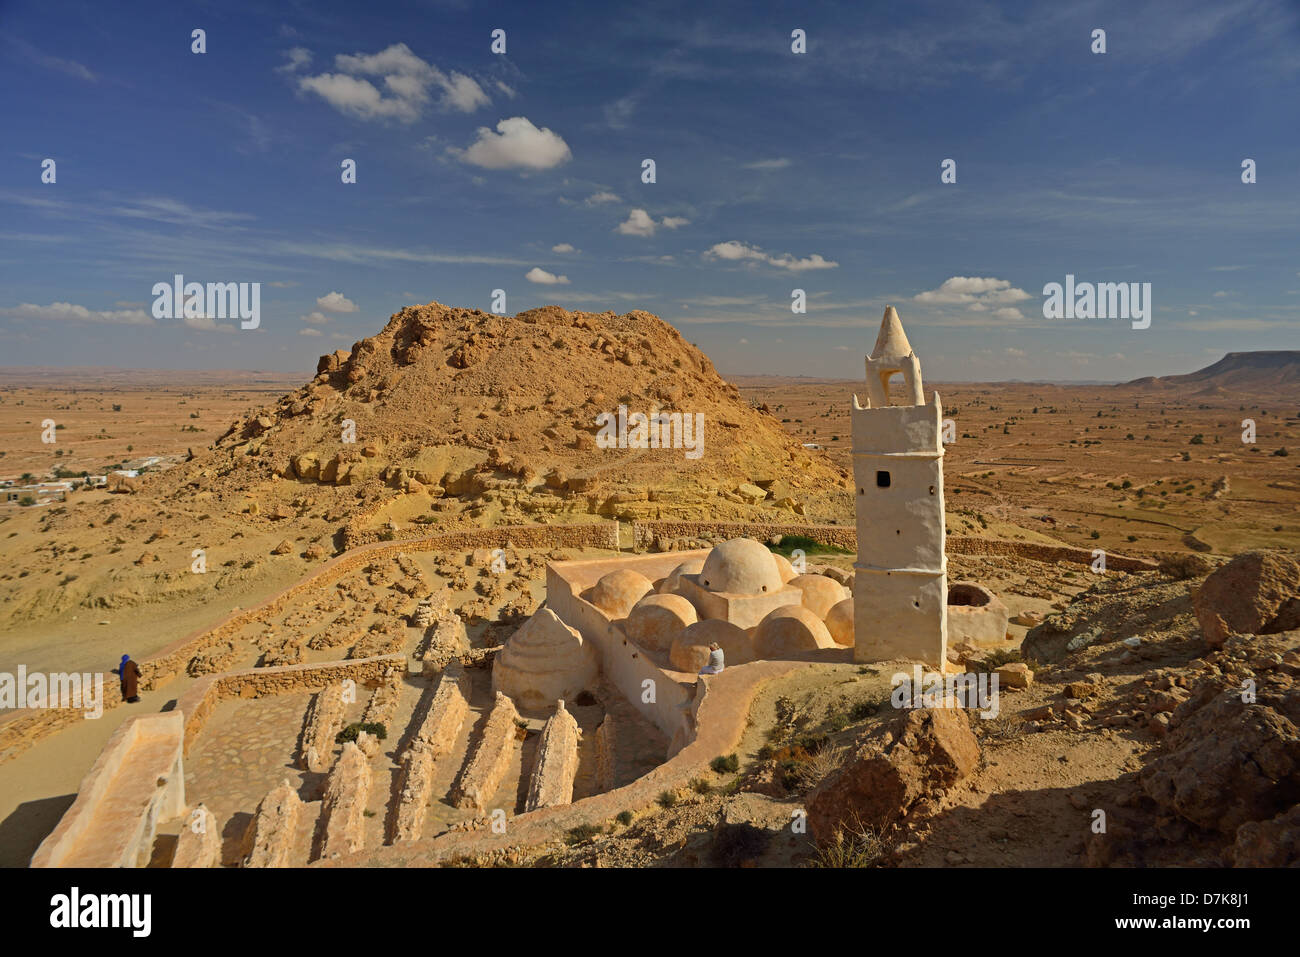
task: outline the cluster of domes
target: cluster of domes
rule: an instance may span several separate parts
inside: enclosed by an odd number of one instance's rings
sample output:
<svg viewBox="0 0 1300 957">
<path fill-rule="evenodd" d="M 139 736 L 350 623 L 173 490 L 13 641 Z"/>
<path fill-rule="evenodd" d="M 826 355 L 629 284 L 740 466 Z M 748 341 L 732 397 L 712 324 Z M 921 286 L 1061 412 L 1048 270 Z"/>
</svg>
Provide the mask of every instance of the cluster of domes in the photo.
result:
<svg viewBox="0 0 1300 957">
<path fill-rule="evenodd" d="M 726 665 L 736 665 L 762 658 L 776 658 L 853 644 L 853 602 L 848 588 L 831 578 L 816 574 L 797 574 L 789 561 L 753 539 L 739 538 L 716 545 L 705 557 L 686 560 L 657 583 L 627 568 L 605 574 L 583 596 L 619 625 L 627 639 L 651 653 L 665 654 L 672 667 L 693 674 L 708 663 L 710 644 L 715 642 L 723 649 Z"/>
</svg>

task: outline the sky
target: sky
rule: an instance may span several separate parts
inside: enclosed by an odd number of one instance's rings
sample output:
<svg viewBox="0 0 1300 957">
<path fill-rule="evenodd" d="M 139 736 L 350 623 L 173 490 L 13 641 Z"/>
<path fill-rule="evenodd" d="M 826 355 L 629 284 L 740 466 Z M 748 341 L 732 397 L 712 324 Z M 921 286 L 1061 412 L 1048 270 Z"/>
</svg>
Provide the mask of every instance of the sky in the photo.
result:
<svg viewBox="0 0 1300 957">
<path fill-rule="evenodd" d="M 818 3 L 718 2 L 414 2 L 0 3 L 0 365 L 245 369 L 313 374 L 317 357 L 376 333 L 401 306 L 432 301 L 490 311 L 498 288 L 510 313 L 549 304 L 590 311 L 646 309 L 672 323 L 725 373 L 860 378 L 886 303 L 896 305 L 926 377 L 938 381 L 1121 380 L 1193 371 L 1231 351 L 1300 348 L 1300 8 L 1298 0 Z M 153 287 L 181 273 L 187 282 L 261 283 L 258 327 L 202 315 L 155 319 Z M 1046 285 L 1075 283 L 1151 283 L 1149 327 L 1121 318 L 1045 318 Z M 793 290 L 804 290 L 806 313 L 792 312 Z M 1255 183 L 1242 182 L 1244 160 L 1254 160 Z"/>
</svg>

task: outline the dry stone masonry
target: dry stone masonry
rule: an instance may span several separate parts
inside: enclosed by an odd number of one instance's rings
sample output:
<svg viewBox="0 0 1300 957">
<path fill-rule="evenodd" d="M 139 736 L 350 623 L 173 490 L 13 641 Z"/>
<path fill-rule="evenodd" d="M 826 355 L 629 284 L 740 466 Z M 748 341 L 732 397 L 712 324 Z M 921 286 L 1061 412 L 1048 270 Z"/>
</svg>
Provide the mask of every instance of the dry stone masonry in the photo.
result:
<svg viewBox="0 0 1300 957">
<path fill-rule="evenodd" d="M 321 825 L 323 835 L 321 843 L 321 858 L 328 858 L 358 851 L 364 846 L 365 816 L 372 780 L 372 774 L 366 755 L 354 742 L 348 742 L 329 777 L 322 806 Z"/>
<path fill-rule="evenodd" d="M 564 701 L 559 700 L 555 714 L 545 723 L 537 749 L 534 767 L 530 780 L 525 811 L 571 803 L 578 764 L 578 745 L 581 732 L 576 720 L 566 709 Z"/>
<path fill-rule="evenodd" d="M 302 810 L 302 801 L 286 780 L 267 794 L 259 804 L 245 838 L 244 866 L 251 868 L 279 868 L 289 866 Z"/>
<path fill-rule="evenodd" d="M 452 790 L 452 803 L 458 808 L 475 809 L 480 813 L 486 812 L 486 804 L 497 791 L 509 767 L 519 742 L 518 727 L 519 716 L 512 699 L 497 691 L 495 703 L 478 742 L 467 765 Z"/>
<path fill-rule="evenodd" d="M 328 770 L 332 761 L 336 736 L 342 728 L 344 707 L 342 683 L 330 686 L 314 696 L 306 715 L 299 756 L 300 767 L 310 771 L 320 773 Z"/>
</svg>

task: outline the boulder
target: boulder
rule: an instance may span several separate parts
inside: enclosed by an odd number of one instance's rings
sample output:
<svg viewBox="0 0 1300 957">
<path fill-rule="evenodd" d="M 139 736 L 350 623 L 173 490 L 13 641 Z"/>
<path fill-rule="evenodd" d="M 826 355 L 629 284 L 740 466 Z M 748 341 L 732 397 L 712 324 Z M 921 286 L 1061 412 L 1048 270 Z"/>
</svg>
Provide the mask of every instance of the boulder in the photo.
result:
<svg viewBox="0 0 1300 957">
<path fill-rule="evenodd" d="M 1300 627 L 1300 564 L 1294 553 L 1278 551 L 1252 551 L 1241 554 L 1209 575 L 1193 596 L 1193 605 L 1206 641 L 1212 648 L 1221 647 L 1228 634 L 1269 634 Z"/>
<path fill-rule="evenodd" d="M 900 822 L 921 800 L 939 788 L 949 788 L 969 775 L 979 762 L 980 749 L 964 709 L 919 709 L 902 712 L 894 720 L 870 732 L 853 757 L 819 784 L 807 797 L 808 822 L 814 839 L 820 844 L 833 840 L 836 832 L 863 826 L 882 830 Z"/>
</svg>

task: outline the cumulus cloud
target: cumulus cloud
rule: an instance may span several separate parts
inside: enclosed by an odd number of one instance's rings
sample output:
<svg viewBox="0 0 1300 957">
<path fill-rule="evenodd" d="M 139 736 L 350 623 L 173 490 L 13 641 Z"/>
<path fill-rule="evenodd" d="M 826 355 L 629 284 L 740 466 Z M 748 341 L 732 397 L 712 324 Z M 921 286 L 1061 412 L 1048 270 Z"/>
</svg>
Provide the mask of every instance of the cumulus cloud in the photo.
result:
<svg viewBox="0 0 1300 957">
<path fill-rule="evenodd" d="M 300 317 L 301 321 L 312 324 L 323 324 L 329 321 L 330 317 L 319 311 L 314 311 Z"/>
<path fill-rule="evenodd" d="M 316 302 L 318 307 L 326 312 L 349 313 L 358 311 L 358 306 L 342 294 L 335 291 L 332 291 L 326 295 L 318 298 Z"/>
<path fill-rule="evenodd" d="M 703 254 L 703 258 L 737 262 L 758 262 L 791 271 L 801 271 L 837 268 L 838 262 L 827 260 L 819 253 L 800 259 L 788 254 L 775 255 L 764 251 L 761 248 L 737 241 L 728 241 L 716 244 Z"/>
<path fill-rule="evenodd" d="M 324 334 L 318 329 L 310 327 L 299 329 L 299 334 L 305 336 L 320 336 Z"/>
<path fill-rule="evenodd" d="M 655 231 L 655 222 L 644 209 L 637 208 L 631 211 L 627 220 L 617 227 L 617 232 L 624 235 L 641 236 L 647 237 L 653 235 Z"/>
<path fill-rule="evenodd" d="M 648 237 L 654 234 L 658 225 L 668 229 L 675 229 L 689 224 L 689 220 L 681 217 L 665 217 L 657 223 L 644 209 L 637 208 L 631 211 L 627 220 L 617 227 L 617 232 L 624 235 Z"/>
<path fill-rule="evenodd" d="M 439 107 L 468 113 L 491 103 L 489 96 L 473 78 L 455 71 L 447 74 L 415 55 L 405 43 L 397 43 L 375 54 L 337 55 L 334 62 L 336 72 L 298 77 L 298 90 L 317 94 L 338 111 L 366 120 L 391 118 L 408 124 L 419 118 L 432 98 L 432 90 L 441 90 Z M 300 65 L 299 48 L 289 51 L 290 61 L 280 69 L 291 72 Z M 379 77 L 379 86 L 366 77 Z"/>
<path fill-rule="evenodd" d="M 534 267 L 524 276 L 529 282 L 546 285 L 560 285 L 569 283 L 569 279 L 565 276 L 561 275 L 557 276 L 538 267 Z"/>
<path fill-rule="evenodd" d="M 577 251 L 574 246 L 568 243 L 560 243 L 552 246 L 552 252 L 559 253 L 573 253 Z"/>
<path fill-rule="evenodd" d="M 540 170 L 556 167 L 571 159 L 572 155 L 566 141 L 547 127 L 539 128 L 526 118 L 519 116 L 498 121 L 495 133 L 487 127 L 480 127 L 477 132 L 477 140 L 467 149 L 449 151 L 463 162 L 486 169 L 499 169 L 516 168 Z"/>
<path fill-rule="evenodd" d="M 84 306 L 65 302 L 54 302 L 45 306 L 29 303 L 22 303 L 15 307 L 0 308 L 0 315 L 11 318 L 45 321 L 75 321 L 137 325 L 152 325 L 154 321 L 151 315 L 142 309 L 92 310 Z"/>
<path fill-rule="evenodd" d="M 938 289 L 925 291 L 914 296 L 914 301 L 935 305 L 966 305 L 970 311 L 983 312 L 997 306 L 1004 306 L 1032 298 L 1026 291 L 1015 287 L 1007 280 L 988 277 L 968 277 L 954 276 L 945 281 Z M 994 314 L 1004 318 L 1021 318 L 1019 311 L 1014 309 L 1002 309 Z"/>
</svg>

